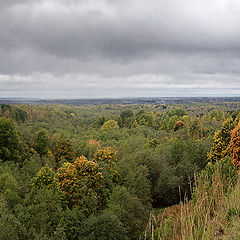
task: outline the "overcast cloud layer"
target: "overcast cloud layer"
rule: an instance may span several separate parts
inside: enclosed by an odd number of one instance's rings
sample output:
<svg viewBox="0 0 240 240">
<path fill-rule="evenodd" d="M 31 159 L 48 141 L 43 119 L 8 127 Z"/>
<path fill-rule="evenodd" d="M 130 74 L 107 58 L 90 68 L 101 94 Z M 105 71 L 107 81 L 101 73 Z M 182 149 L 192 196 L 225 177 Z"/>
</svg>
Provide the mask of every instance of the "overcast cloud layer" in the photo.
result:
<svg viewBox="0 0 240 240">
<path fill-rule="evenodd" d="M 73 98 L 154 96 L 240 96 L 240 0 L 234 0 L 103 0 L 17 0 L 5 0 L 0 2 L 0 97 L 32 97 Z"/>
</svg>

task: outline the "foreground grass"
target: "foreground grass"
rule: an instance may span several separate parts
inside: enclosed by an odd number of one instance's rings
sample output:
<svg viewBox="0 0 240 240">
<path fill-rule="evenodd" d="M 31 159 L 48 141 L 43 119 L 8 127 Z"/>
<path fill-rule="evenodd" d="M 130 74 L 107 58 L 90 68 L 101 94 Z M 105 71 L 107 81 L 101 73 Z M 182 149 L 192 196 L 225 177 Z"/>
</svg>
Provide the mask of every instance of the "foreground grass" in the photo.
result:
<svg viewBox="0 0 240 240">
<path fill-rule="evenodd" d="M 235 182 L 233 178 L 223 174 L 223 169 L 218 164 L 210 179 L 208 174 L 197 179 L 192 195 L 192 201 L 185 200 L 184 203 L 167 208 L 164 212 L 157 215 L 153 214 L 150 216 L 149 223 L 146 230 L 145 239 L 157 239 L 196 240 L 200 239 L 229 240 L 240 239 L 240 177 L 235 174 Z"/>
</svg>

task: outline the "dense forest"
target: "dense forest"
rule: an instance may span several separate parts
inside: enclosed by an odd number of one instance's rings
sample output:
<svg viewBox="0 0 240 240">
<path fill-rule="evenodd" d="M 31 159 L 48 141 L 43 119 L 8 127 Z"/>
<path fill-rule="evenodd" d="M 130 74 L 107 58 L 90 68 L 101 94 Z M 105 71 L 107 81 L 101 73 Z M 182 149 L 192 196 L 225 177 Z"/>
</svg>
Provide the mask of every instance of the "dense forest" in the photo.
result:
<svg viewBox="0 0 240 240">
<path fill-rule="evenodd" d="M 0 239 L 24 239 L 118 240 L 151 239 L 234 239 L 240 237 L 239 221 L 240 215 L 240 206 L 238 201 L 240 196 L 238 176 L 240 149 L 240 106 L 238 102 L 211 102 L 187 103 L 103 104 L 76 106 L 70 106 L 62 104 L 13 104 L 1 103 L 0 109 Z"/>
</svg>

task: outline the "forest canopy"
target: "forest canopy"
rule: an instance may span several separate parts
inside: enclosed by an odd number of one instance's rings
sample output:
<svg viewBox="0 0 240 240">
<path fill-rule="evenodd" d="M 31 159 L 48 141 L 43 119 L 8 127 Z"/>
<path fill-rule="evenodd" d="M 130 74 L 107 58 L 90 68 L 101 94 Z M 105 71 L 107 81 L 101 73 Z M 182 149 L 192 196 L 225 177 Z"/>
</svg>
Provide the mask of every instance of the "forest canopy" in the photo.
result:
<svg viewBox="0 0 240 240">
<path fill-rule="evenodd" d="M 166 105 L 140 104 L 113 105 L 108 104 L 80 106 L 54 105 L 27 105 L 1 104 L 0 117 L 0 239 L 105 239 L 144 239 L 146 229 L 152 212 L 158 212 L 167 207 L 178 204 L 186 198 L 191 200 L 192 196 L 191 187 L 194 183 L 196 174 L 200 174 L 217 162 L 229 158 L 232 165 L 239 169 L 239 151 L 240 147 L 239 134 L 239 111 L 235 103 L 197 103 L 176 104 Z"/>
</svg>

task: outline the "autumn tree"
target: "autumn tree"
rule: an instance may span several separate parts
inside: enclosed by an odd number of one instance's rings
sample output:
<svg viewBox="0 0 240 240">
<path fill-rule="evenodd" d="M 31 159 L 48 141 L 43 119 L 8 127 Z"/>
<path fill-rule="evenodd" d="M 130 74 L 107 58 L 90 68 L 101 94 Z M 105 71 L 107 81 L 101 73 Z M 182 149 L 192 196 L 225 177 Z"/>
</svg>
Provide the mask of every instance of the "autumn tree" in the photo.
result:
<svg viewBox="0 0 240 240">
<path fill-rule="evenodd" d="M 230 117 L 224 121 L 219 131 L 216 131 L 214 135 L 213 141 L 213 145 L 208 155 L 208 159 L 212 162 L 214 162 L 223 158 L 231 155 L 231 151 L 229 147 L 230 142 L 231 138 L 231 132 L 234 128 L 235 124 L 232 118 Z"/>
<path fill-rule="evenodd" d="M 61 138 L 57 141 L 54 153 L 56 160 L 56 161 L 58 165 L 62 158 L 63 158 L 68 161 L 71 162 L 74 160 L 75 156 L 75 152 L 72 144 L 70 140 L 63 138 Z"/>
<path fill-rule="evenodd" d="M 94 161 L 98 162 L 102 162 L 101 161 L 111 165 L 112 166 L 116 164 L 117 158 L 117 151 L 111 150 L 111 148 L 109 147 L 107 147 L 103 149 L 99 149 L 95 152 L 94 157 Z"/>
<path fill-rule="evenodd" d="M 184 122 L 180 120 L 181 121 L 177 121 L 174 127 L 174 131 L 176 131 L 180 129 L 184 126 Z"/>
<path fill-rule="evenodd" d="M 103 176 L 100 170 L 99 166 L 96 162 L 87 160 L 84 156 L 80 156 L 82 157 L 77 158 L 75 162 L 71 163 L 66 163 L 60 168 L 58 170 L 56 178 L 59 184 L 61 190 L 65 196 L 68 201 L 70 208 L 76 207 L 83 208 L 92 208 L 92 205 L 96 204 L 99 207 L 103 205 L 105 201 L 105 192 L 103 184 Z"/>
<path fill-rule="evenodd" d="M 231 131 L 231 136 L 230 145 L 229 145 L 232 156 L 232 160 L 233 164 L 237 169 L 239 172 L 240 168 L 240 121 L 237 126 Z"/>
<path fill-rule="evenodd" d="M 103 149 L 99 149 L 94 153 L 94 157 L 93 159 L 101 168 L 101 172 L 103 176 L 104 186 L 105 184 L 107 195 L 109 196 L 112 191 L 114 187 L 120 180 L 120 176 L 118 171 L 117 170 L 117 164 L 116 166 L 117 160 L 117 151 L 113 150 L 109 147 L 107 147 Z"/>
<path fill-rule="evenodd" d="M 48 187 L 51 188 L 56 188 L 57 184 L 55 180 L 55 176 L 53 170 L 47 165 L 43 167 L 42 167 L 38 173 L 37 176 L 32 179 L 32 186 L 38 188 Z"/>
<path fill-rule="evenodd" d="M 0 119 L 0 159 L 2 159 L 4 161 L 10 161 L 8 160 L 18 161 L 19 157 L 19 153 L 20 139 L 14 124 L 12 120 L 11 119 L 1 118 Z"/>
<path fill-rule="evenodd" d="M 107 121 L 102 125 L 101 130 L 105 131 L 110 130 L 118 129 L 119 128 L 118 123 L 114 120 L 112 119 Z"/>
</svg>

